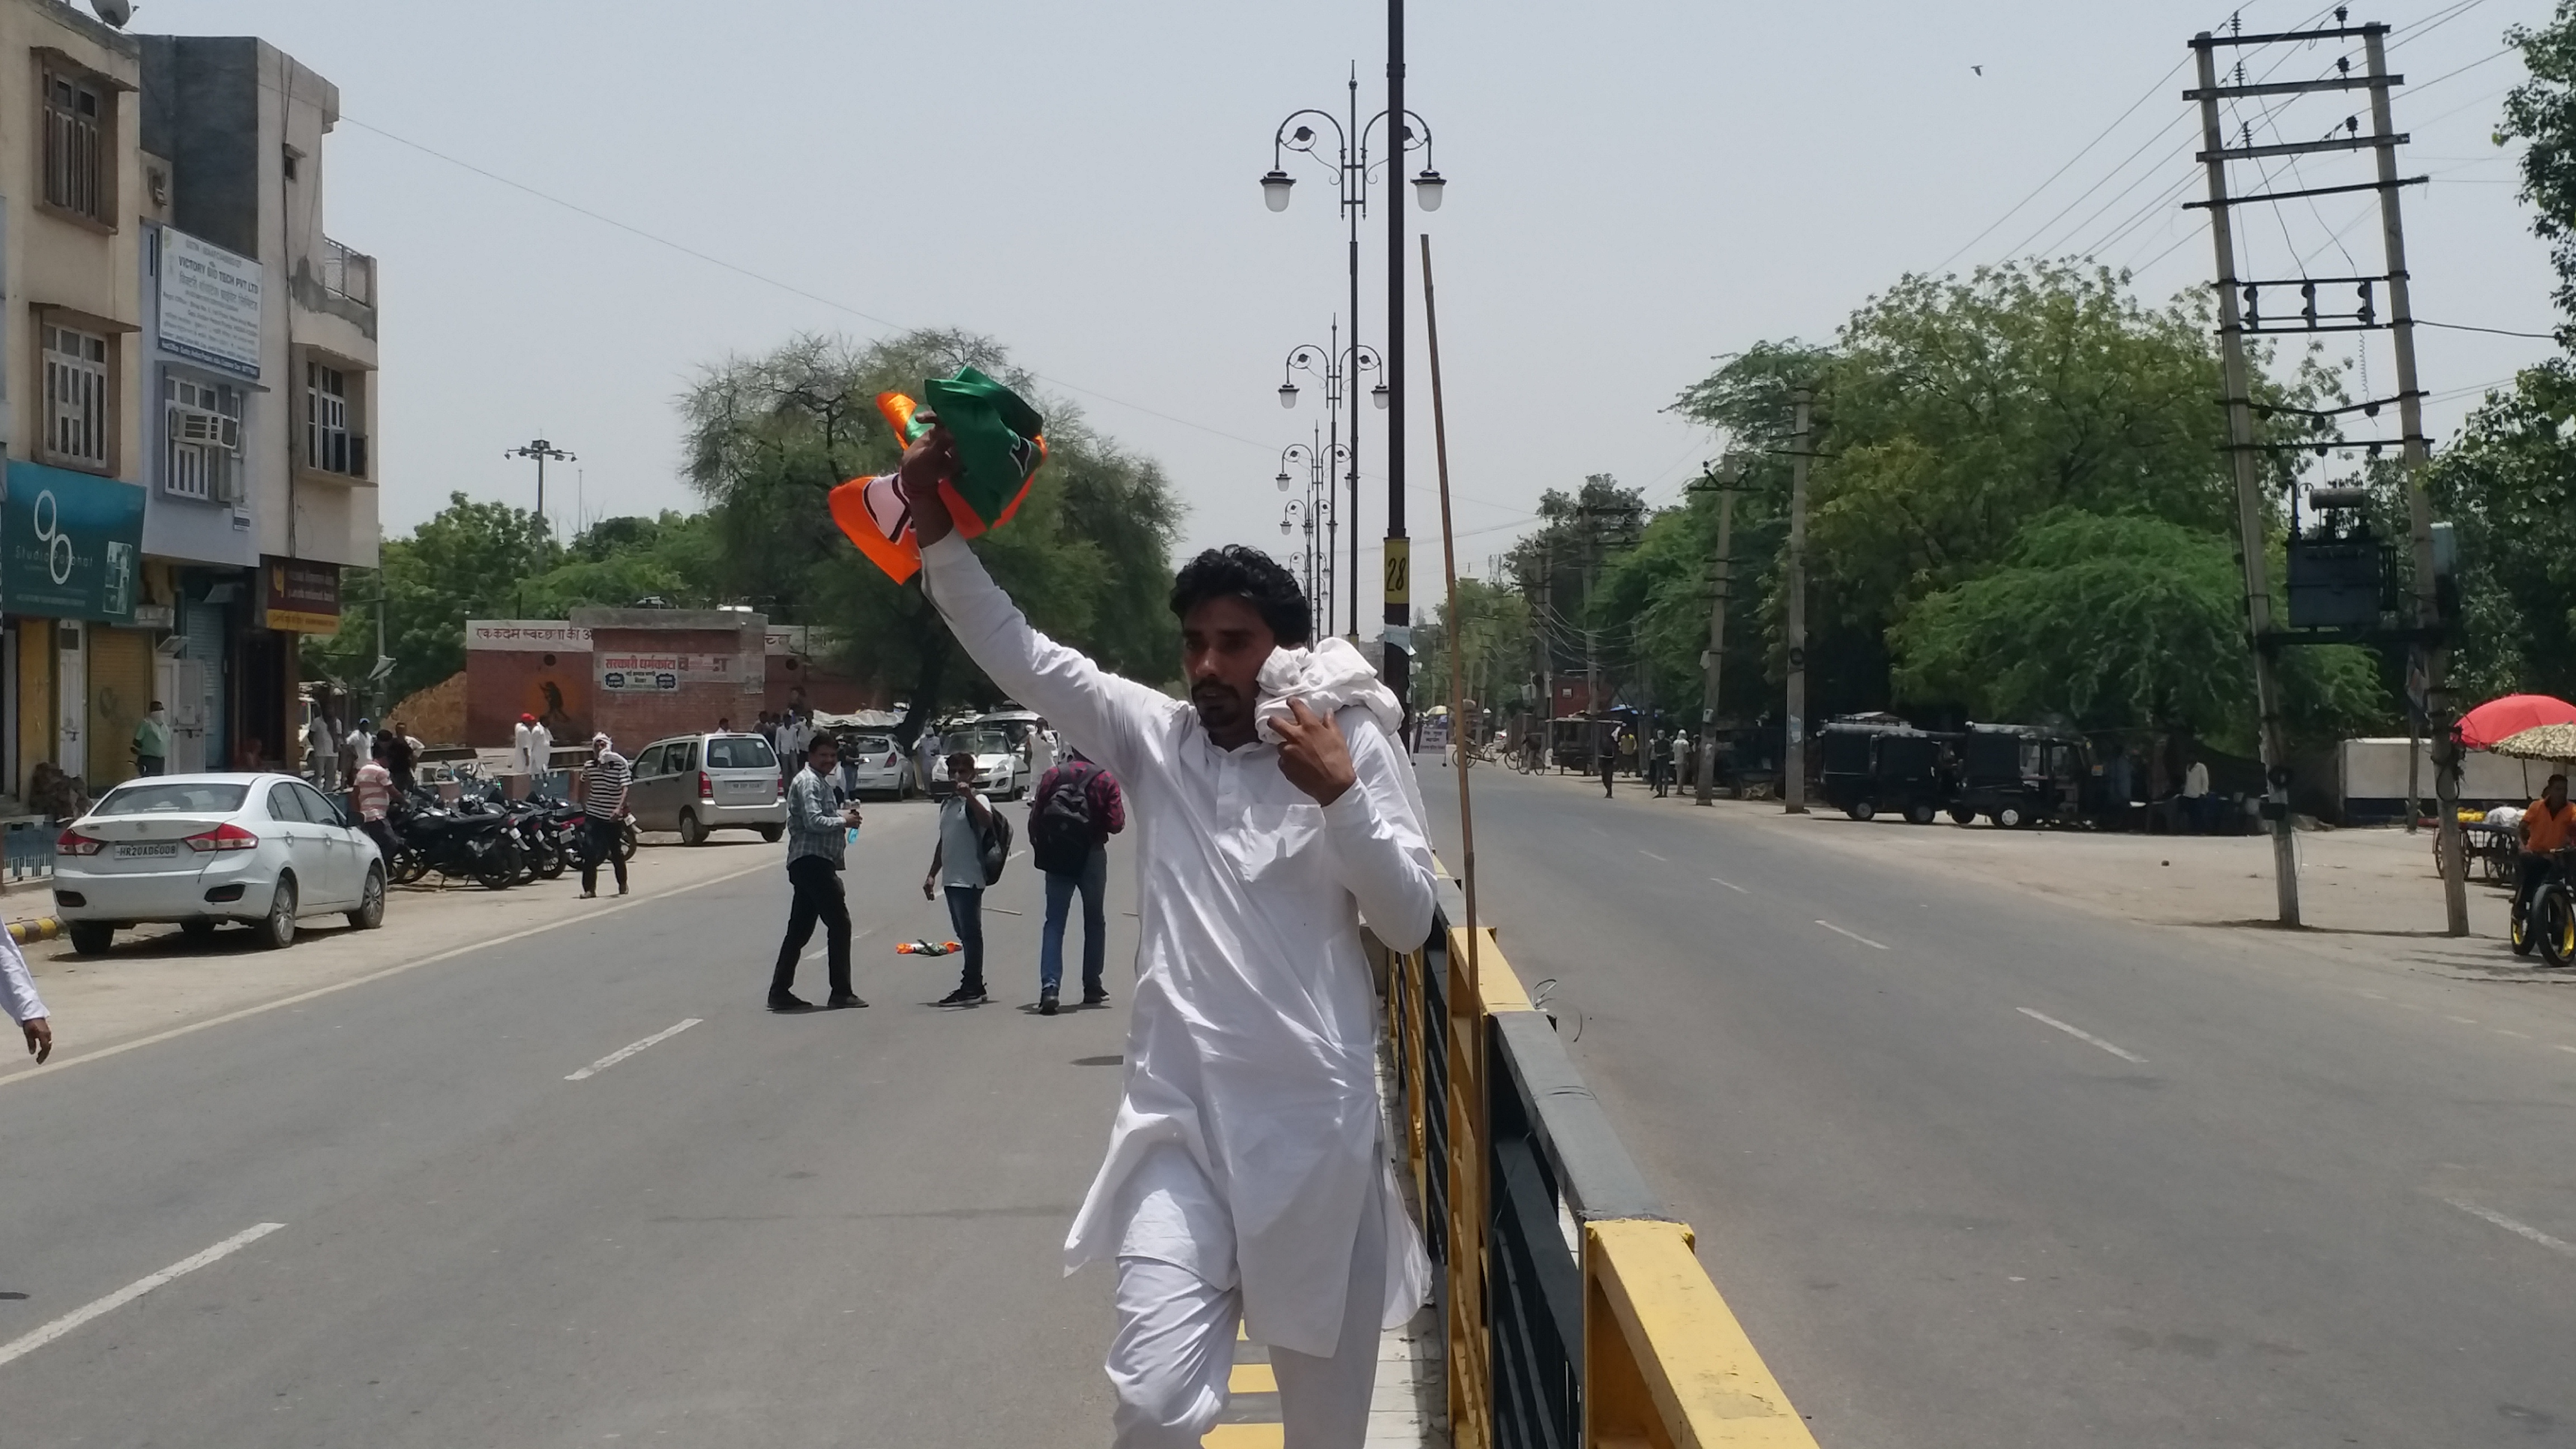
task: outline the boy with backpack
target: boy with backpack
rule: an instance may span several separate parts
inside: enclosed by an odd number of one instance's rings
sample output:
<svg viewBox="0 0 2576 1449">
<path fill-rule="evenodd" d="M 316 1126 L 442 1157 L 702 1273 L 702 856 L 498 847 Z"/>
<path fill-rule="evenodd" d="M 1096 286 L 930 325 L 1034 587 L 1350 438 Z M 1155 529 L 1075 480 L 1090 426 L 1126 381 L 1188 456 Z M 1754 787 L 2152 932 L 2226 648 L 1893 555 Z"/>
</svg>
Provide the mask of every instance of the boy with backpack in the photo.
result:
<svg viewBox="0 0 2576 1449">
<path fill-rule="evenodd" d="M 984 953 L 980 903 L 986 886 L 997 882 L 1010 852 L 1010 828 L 974 787 L 975 756 L 963 751 L 949 755 L 950 792 L 941 802 L 939 827 L 930 868 L 923 882 L 925 899 L 937 899 L 944 890 L 954 932 L 963 952 L 960 986 L 935 1004 L 953 1007 L 981 1006 L 989 1001 L 983 971 Z"/>
<path fill-rule="evenodd" d="M 1106 843 L 1108 836 L 1124 830 L 1123 797 L 1113 775 L 1071 750 L 1064 762 L 1046 771 L 1031 799 L 1029 833 L 1033 861 L 1044 875 L 1046 903 L 1040 954 L 1040 1015 L 1058 1015 L 1065 931 L 1072 897 L 1078 889 L 1083 903 L 1083 1006 L 1105 1005 L 1107 994 L 1104 988 Z"/>
</svg>

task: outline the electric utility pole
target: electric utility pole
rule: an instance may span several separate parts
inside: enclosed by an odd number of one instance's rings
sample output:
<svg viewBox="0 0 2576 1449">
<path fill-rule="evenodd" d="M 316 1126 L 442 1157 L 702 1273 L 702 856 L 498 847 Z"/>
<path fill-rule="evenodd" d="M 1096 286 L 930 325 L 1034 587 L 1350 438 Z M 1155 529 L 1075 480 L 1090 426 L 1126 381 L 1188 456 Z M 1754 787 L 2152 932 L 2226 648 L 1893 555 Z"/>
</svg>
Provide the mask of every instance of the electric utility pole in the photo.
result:
<svg viewBox="0 0 2576 1449">
<path fill-rule="evenodd" d="M 1405 187 L 1391 184 L 1387 188 L 1388 255 L 1387 328 L 1382 355 L 1389 392 L 1387 461 L 1388 481 L 1387 530 L 1384 544 L 1383 677 L 1400 702 L 1409 700 L 1411 634 L 1409 538 L 1406 527 L 1406 346 L 1408 321 L 1405 303 Z M 1389 181 L 1401 166 L 1410 119 L 1405 107 L 1404 21 L 1402 0 L 1388 0 L 1387 123 L 1391 131 Z M 1354 616 L 1359 581 L 1354 565 Z M 1354 509 L 1354 547 L 1359 517 Z"/>
<path fill-rule="evenodd" d="M 2267 566 L 2271 512 L 2263 492 L 2261 446 L 2256 440 L 2230 211 L 2227 162 L 2334 147 L 2336 142 L 2226 147 L 2219 106 L 2221 98 L 2251 89 L 2240 85 L 2221 90 L 2217 80 L 2215 46 L 2247 42 L 2251 37 L 2232 36 L 2223 42 L 2204 31 L 2194 38 L 2199 86 L 2190 96 L 2200 102 L 2206 171 L 2222 343 L 2222 385 L 2236 494 L 2246 622 L 2254 655 L 2261 754 L 2268 784 L 2265 811 L 2273 828 L 2278 921 L 2286 927 L 2300 925 L 2295 850 L 2286 786 L 2288 775 Z"/>
<path fill-rule="evenodd" d="M 1716 728 L 1725 640 L 1726 613 L 1731 589 L 1731 525 L 1738 470 L 1737 459 L 1732 454 L 1723 457 L 1711 482 L 1718 495 L 1719 514 L 1713 564 L 1713 584 L 1709 642 L 1705 664 L 1704 694 L 1696 779 L 1696 803 L 1706 805 L 1712 802 L 1715 772 Z"/>
<path fill-rule="evenodd" d="M 1792 476 L 1786 585 L 1786 726 L 1781 788 L 1786 813 L 1805 813 L 1806 605 L 1805 550 L 1809 465 L 1813 450 L 1811 432 L 1813 391 L 1804 387 L 1793 390 Z"/>
<path fill-rule="evenodd" d="M 2375 148 L 2390 309 L 2390 328 L 2398 383 L 2418 637 L 2409 654 L 2411 679 L 2419 669 L 2426 682 L 2425 705 L 2433 727 L 2437 828 L 2448 936 L 2469 935 L 2465 885 L 2465 859 L 2457 812 L 2459 747 L 2447 681 L 2448 645 L 2441 604 L 2430 502 L 2423 479 L 2429 453 L 2423 427 L 2408 269 L 2402 231 L 2400 189 L 2394 140 Z M 2386 26 L 2374 23 L 2363 27 L 2375 135 L 2394 138 L 2390 91 L 2403 80 L 2387 74 L 2385 52 Z M 2412 797 L 2407 804 L 2410 827 L 2419 808 Z M 2410 775 L 2414 767 L 2414 750 L 2409 746 Z"/>
</svg>

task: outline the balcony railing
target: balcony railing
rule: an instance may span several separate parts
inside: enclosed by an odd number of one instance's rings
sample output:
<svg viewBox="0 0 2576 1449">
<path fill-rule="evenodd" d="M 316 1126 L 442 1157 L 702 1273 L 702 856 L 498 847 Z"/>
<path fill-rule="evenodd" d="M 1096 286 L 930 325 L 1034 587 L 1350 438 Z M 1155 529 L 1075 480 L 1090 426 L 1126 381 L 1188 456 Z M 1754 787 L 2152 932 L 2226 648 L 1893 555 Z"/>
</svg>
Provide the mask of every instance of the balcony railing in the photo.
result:
<svg viewBox="0 0 2576 1449">
<path fill-rule="evenodd" d="M 367 308 L 375 307 L 375 260 L 372 256 L 352 250 L 343 244 L 325 237 L 321 259 L 321 279 L 323 288 L 328 294 Z"/>
<path fill-rule="evenodd" d="M 1814 1440 L 1695 1258 L 1691 1229 L 1664 1214 L 1558 1040 L 1552 1019 L 1533 1005 L 1488 928 L 1471 945 L 1456 884 L 1443 880 L 1434 932 L 1421 950 L 1400 956 L 1377 947 L 1388 996 L 1397 1117 L 1417 1182 L 1437 1281 L 1456 1449 L 1557 1449 L 1617 1445 L 1661 1449 L 1728 1444 L 1814 1449 Z"/>
</svg>

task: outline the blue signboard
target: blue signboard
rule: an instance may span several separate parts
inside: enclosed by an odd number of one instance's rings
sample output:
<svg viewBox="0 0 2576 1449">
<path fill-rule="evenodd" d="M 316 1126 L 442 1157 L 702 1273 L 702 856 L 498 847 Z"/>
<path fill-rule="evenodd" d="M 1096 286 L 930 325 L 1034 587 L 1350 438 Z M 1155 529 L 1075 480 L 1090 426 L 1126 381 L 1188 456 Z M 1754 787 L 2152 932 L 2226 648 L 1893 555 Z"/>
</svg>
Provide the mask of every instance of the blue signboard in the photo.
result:
<svg viewBox="0 0 2576 1449">
<path fill-rule="evenodd" d="M 7 463 L 5 497 L 0 497 L 0 605 L 10 613 L 130 624 L 138 601 L 145 491 L 140 485 L 12 459 Z"/>
</svg>

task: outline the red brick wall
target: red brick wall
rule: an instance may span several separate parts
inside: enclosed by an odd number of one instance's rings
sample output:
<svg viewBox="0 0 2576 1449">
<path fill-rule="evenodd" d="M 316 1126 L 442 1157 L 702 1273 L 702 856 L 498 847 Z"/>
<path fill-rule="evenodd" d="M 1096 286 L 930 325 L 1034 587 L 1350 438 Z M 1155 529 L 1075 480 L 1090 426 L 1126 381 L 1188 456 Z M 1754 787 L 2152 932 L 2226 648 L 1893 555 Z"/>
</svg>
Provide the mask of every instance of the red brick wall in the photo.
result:
<svg viewBox="0 0 2576 1449">
<path fill-rule="evenodd" d="M 509 746 L 520 713 L 534 713 L 546 722 L 558 745 L 584 742 L 594 729 L 591 653 L 553 653 L 491 650 L 468 652 L 465 719 L 467 739 L 452 742 L 490 748 Z"/>
<path fill-rule="evenodd" d="M 803 689 L 803 704 L 811 709 L 840 714 L 888 707 L 882 692 L 856 679 L 794 655 L 770 655 L 766 662 L 766 688 L 760 709 L 782 713 L 796 700 L 796 690 Z"/>
<path fill-rule="evenodd" d="M 667 736 L 712 730 L 727 719 L 735 729 L 749 729 L 761 706 L 761 693 L 744 691 L 742 681 L 713 681 L 684 678 L 678 691 L 659 693 L 594 692 L 592 729 L 608 732 L 625 753 Z M 593 630 L 591 666 L 595 672 L 601 657 L 635 653 L 729 656 L 747 654 L 757 657 L 761 648 L 760 634 L 727 630 L 598 628 Z"/>
</svg>

